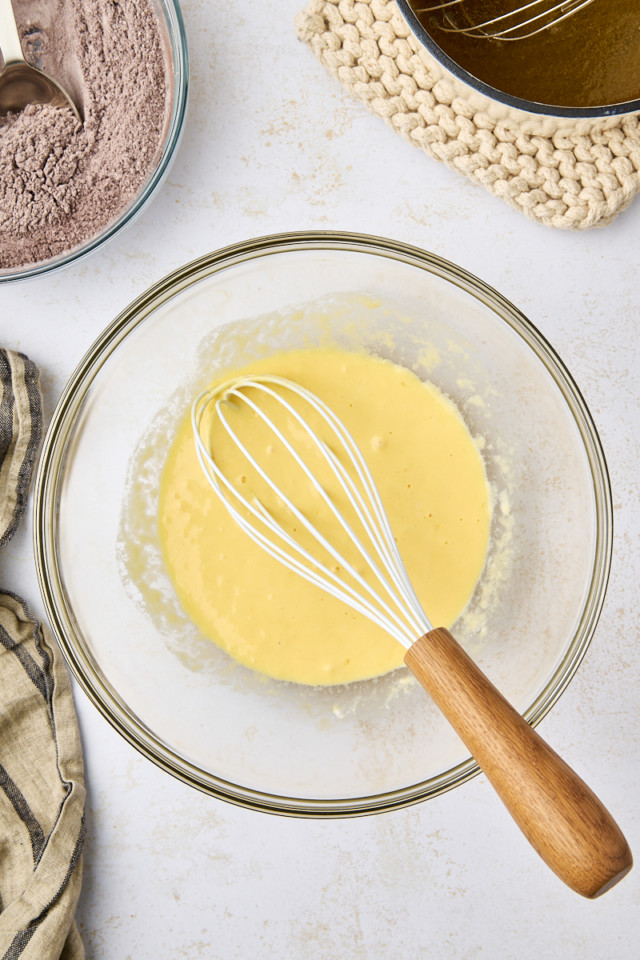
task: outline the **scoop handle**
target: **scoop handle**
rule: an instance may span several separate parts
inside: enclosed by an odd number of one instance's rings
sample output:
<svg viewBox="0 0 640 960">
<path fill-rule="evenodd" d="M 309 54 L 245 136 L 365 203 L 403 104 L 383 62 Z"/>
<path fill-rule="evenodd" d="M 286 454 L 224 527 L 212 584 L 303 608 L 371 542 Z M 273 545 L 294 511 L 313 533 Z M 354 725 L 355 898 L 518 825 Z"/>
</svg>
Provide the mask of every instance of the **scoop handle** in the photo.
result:
<svg viewBox="0 0 640 960">
<path fill-rule="evenodd" d="M 26 63 L 23 53 L 15 16 L 12 3 L 12 0 L 0 0 L 0 50 L 2 51 L 5 67 L 11 63 Z"/>
<path fill-rule="evenodd" d="M 530 843 L 551 869 L 572 889 L 585 897 L 594 898 L 604 893 L 624 877 L 632 867 L 632 855 L 624 836 L 610 814 L 589 788 L 504 698 L 445 628 L 436 628 L 417 640 L 405 655 L 405 663 L 427 691 L 466 745 Z"/>
</svg>

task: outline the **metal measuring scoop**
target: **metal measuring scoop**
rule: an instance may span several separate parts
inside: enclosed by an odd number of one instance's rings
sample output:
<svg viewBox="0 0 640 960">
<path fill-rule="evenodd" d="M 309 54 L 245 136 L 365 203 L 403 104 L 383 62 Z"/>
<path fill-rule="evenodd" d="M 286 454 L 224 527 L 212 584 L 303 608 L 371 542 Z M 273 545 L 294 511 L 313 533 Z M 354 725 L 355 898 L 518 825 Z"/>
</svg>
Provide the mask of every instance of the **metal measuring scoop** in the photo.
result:
<svg viewBox="0 0 640 960">
<path fill-rule="evenodd" d="M 80 120 L 79 111 L 71 98 L 60 84 L 41 70 L 29 64 L 24 57 L 11 0 L 0 0 L 0 47 L 4 60 L 4 67 L 0 73 L 0 117 L 12 112 L 19 112 L 30 103 L 52 104 L 57 107 L 71 109 L 76 118 Z"/>
</svg>

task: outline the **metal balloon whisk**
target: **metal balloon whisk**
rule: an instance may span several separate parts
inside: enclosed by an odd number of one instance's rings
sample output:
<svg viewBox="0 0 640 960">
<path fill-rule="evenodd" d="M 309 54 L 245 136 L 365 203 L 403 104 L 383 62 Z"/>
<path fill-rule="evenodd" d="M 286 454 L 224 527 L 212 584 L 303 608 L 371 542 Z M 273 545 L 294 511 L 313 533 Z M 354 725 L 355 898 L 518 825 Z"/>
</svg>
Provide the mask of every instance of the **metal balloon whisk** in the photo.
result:
<svg viewBox="0 0 640 960">
<path fill-rule="evenodd" d="M 417 13 L 428 13 L 440 10 L 444 12 L 443 22 L 440 26 L 443 30 L 480 38 L 510 41 L 521 40 L 543 32 L 573 16 L 590 5 L 595 0 L 530 0 L 511 9 L 505 9 L 505 3 L 483 4 L 479 6 L 471 0 L 443 0 L 443 2 L 414 7 Z"/>
</svg>

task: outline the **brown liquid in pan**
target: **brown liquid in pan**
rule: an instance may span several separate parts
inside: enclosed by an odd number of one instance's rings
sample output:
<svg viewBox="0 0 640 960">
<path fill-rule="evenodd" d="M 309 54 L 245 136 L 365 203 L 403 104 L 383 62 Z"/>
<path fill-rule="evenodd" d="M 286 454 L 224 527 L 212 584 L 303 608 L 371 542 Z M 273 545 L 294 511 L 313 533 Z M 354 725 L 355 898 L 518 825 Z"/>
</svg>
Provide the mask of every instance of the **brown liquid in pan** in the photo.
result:
<svg viewBox="0 0 640 960">
<path fill-rule="evenodd" d="M 597 0 L 562 23 L 531 37 L 516 42 L 472 37 L 445 31 L 447 16 L 457 24 L 487 20 L 522 4 L 525 0 L 467 0 L 448 11 L 420 12 L 430 0 L 409 0 L 414 11 L 432 38 L 448 56 L 478 79 L 508 94 L 543 104 L 568 107 L 595 107 L 625 102 L 640 98 L 640 2 L 636 0 Z"/>
</svg>

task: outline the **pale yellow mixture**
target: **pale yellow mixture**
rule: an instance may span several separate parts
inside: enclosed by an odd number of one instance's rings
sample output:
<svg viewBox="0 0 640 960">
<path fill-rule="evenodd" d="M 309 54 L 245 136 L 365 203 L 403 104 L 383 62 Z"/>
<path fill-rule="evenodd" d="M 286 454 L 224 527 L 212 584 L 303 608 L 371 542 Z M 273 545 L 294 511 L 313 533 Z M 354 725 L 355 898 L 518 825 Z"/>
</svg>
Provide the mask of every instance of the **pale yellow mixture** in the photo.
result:
<svg viewBox="0 0 640 960">
<path fill-rule="evenodd" d="M 490 495 L 482 458 L 457 408 L 435 386 L 421 381 L 407 369 L 370 355 L 321 348 L 280 353 L 231 374 L 268 373 L 297 381 L 323 398 L 345 423 L 361 449 L 381 493 L 403 560 L 426 612 L 434 626 L 451 626 L 467 605 L 483 568 L 488 546 L 491 515 Z M 186 416 L 170 450 L 160 486 L 159 533 L 165 562 L 183 608 L 202 632 L 241 663 L 274 678 L 314 685 L 340 684 L 382 675 L 402 665 L 405 650 L 400 643 L 346 605 L 283 567 L 249 539 L 236 525 L 209 486 L 195 455 L 190 415 Z M 270 471 L 280 469 L 276 454 L 256 425 L 246 422 L 243 435 L 258 452 L 274 457 Z M 281 466 L 304 510 L 314 510 L 310 494 L 287 465 Z M 251 485 L 251 475 L 229 459 L 229 469 L 238 482 Z"/>
</svg>

